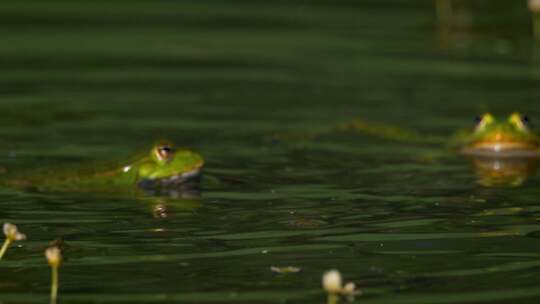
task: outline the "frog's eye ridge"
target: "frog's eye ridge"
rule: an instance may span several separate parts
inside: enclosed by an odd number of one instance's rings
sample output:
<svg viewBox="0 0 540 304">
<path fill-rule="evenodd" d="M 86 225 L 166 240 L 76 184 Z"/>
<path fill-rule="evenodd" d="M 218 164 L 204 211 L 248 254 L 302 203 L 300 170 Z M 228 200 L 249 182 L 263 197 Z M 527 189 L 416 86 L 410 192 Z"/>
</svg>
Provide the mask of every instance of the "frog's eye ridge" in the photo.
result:
<svg viewBox="0 0 540 304">
<path fill-rule="evenodd" d="M 486 113 L 484 114 L 475 118 L 476 123 L 475 128 L 476 131 L 481 131 L 485 129 L 486 127 L 487 126 L 491 124 L 495 121 L 494 117 L 489 113 Z"/>
</svg>

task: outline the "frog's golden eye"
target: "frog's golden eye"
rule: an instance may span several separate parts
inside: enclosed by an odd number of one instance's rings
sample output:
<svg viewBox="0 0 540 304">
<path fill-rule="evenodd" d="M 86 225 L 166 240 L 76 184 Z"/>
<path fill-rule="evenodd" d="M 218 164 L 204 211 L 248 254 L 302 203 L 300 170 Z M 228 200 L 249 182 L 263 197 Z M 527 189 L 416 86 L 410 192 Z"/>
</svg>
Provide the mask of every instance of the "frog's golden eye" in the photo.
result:
<svg viewBox="0 0 540 304">
<path fill-rule="evenodd" d="M 174 153 L 174 148 L 169 145 L 165 144 L 161 145 L 159 145 L 155 148 L 155 152 L 157 159 L 161 161 L 165 161 L 170 159 Z"/>
<path fill-rule="evenodd" d="M 475 119 L 476 124 L 475 129 L 475 131 L 480 131 L 484 130 L 486 126 L 494 122 L 495 120 L 493 116 L 489 113 L 486 113 L 481 116 L 477 116 Z"/>
<path fill-rule="evenodd" d="M 528 116 L 515 112 L 516 113 L 511 114 L 508 120 L 510 124 L 514 125 L 517 129 L 527 131 L 525 130 L 529 130 L 529 126 L 530 122 Z"/>
</svg>

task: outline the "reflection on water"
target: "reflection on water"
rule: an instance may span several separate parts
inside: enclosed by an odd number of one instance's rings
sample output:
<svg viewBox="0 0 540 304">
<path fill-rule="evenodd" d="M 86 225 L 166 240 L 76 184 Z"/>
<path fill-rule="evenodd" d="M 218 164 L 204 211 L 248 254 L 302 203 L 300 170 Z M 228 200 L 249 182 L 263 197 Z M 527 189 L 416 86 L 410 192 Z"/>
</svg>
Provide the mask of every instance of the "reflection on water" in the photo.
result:
<svg viewBox="0 0 540 304">
<path fill-rule="evenodd" d="M 532 14 L 533 33 L 536 40 L 540 42 L 540 1 L 538 0 L 529 0 L 528 3 L 529 8 Z"/>
<path fill-rule="evenodd" d="M 478 183 L 486 187 L 499 186 L 521 186 L 525 180 L 536 172 L 538 167 L 538 157 L 484 157 L 478 156 L 476 157 L 470 157 L 473 167 L 478 179 Z"/>
<path fill-rule="evenodd" d="M 469 7 L 467 1 L 451 0 L 435 0 L 435 7 L 437 23 L 436 27 L 439 44 L 441 48 L 445 49 L 466 44 L 470 38 L 470 34 L 468 32 L 472 24 L 472 12 Z"/>
<path fill-rule="evenodd" d="M 167 218 L 172 216 L 191 213 L 198 208 L 200 208 L 202 204 L 201 199 L 192 197 L 190 198 L 153 198 L 145 199 L 144 201 L 149 204 L 152 213 L 155 218 Z"/>
<path fill-rule="evenodd" d="M 167 218 L 172 216 L 191 213 L 202 205 L 202 199 L 200 181 L 200 175 L 197 179 L 163 187 L 150 187 L 142 188 L 144 195 L 137 196 L 137 199 L 148 205 L 151 212 L 155 218 Z"/>
</svg>

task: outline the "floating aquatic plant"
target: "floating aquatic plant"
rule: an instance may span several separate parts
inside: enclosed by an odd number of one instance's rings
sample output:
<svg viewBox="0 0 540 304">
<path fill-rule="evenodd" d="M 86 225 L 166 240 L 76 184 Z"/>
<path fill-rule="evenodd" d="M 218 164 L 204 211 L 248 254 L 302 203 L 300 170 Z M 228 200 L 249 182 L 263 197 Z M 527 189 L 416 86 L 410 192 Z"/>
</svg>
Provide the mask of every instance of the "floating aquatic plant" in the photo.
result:
<svg viewBox="0 0 540 304">
<path fill-rule="evenodd" d="M 26 235 L 18 231 L 18 230 L 17 226 L 10 223 L 5 223 L 3 226 L 3 231 L 6 237 L 6 238 L 1 249 L 0 250 L 0 261 L 11 244 L 11 243 L 15 241 L 25 240 L 26 239 Z"/>
<path fill-rule="evenodd" d="M 50 303 L 56 303 L 57 296 L 58 292 L 58 270 L 62 262 L 62 254 L 60 248 L 57 246 L 48 247 L 45 251 L 45 256 L 51 268 L 51 284 Z"/>
<path fill-rule="evenodd" d="M 280 267 L 272 266 L 271 265 L 270 270 L 273 272 L 282 274 L 289 273 L 297 273 L 301 271 L 301 268 L 293 266 Z"/>
<path fill-rule="evenodd" d="M 336 269 L 325 272 L 323 275 L 322 282 L 323 289 L 327 292 L 328 296 L 327 304 L 334 304 L 338 303 L 339 297 L 341 295 L 346 296 L 350 299 L 353 299 L 355 295 L 359 295 L 361 292 L 356 289 L 355 283 L 349 282 L 343 286 L 341 273 Z"/>
</svg>

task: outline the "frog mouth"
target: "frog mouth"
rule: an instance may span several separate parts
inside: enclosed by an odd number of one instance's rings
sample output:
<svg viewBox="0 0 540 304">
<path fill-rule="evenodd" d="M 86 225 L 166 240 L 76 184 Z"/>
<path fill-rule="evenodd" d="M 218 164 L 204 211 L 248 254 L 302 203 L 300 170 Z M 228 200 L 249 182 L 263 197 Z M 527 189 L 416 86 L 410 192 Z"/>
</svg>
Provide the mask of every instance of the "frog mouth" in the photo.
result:
<svg viewBox="0 0 540 304">
<path fill-rule="evenodd" d="M 201 174 L 201 170 L 202 169 L 198 168 L 193 170 L 175 175 L 171 177 L 163 179 L 161 179 L 161 183 L 163 186 L 167 186 L 171 185 L 180 184 L 190 181 L 195 181 L 200 179 Z"/>
<path fill-rule="evenodd" d="M 495 141 L 489 142 L 475 142 L 463 148 L 461 152 L 466 155 L 479 156 L 504 157 L 540 157 L 540 151 L 538 146 L 539 145 L 533 142 L 521 141 Z"/>
<path fill-rule="evenodd" d="M 166 178 L 152 179 L 143 179 L 137 183 L 139 187 L 145 189 L 149 189 L 161 187 L 167 188 L 172 187 L 183 185 L 194 182 L 195 183 L 199 181 L 202 174 L 201 168 L 200 167 L 190 171 L 179 173 Z"/>
</svg>

